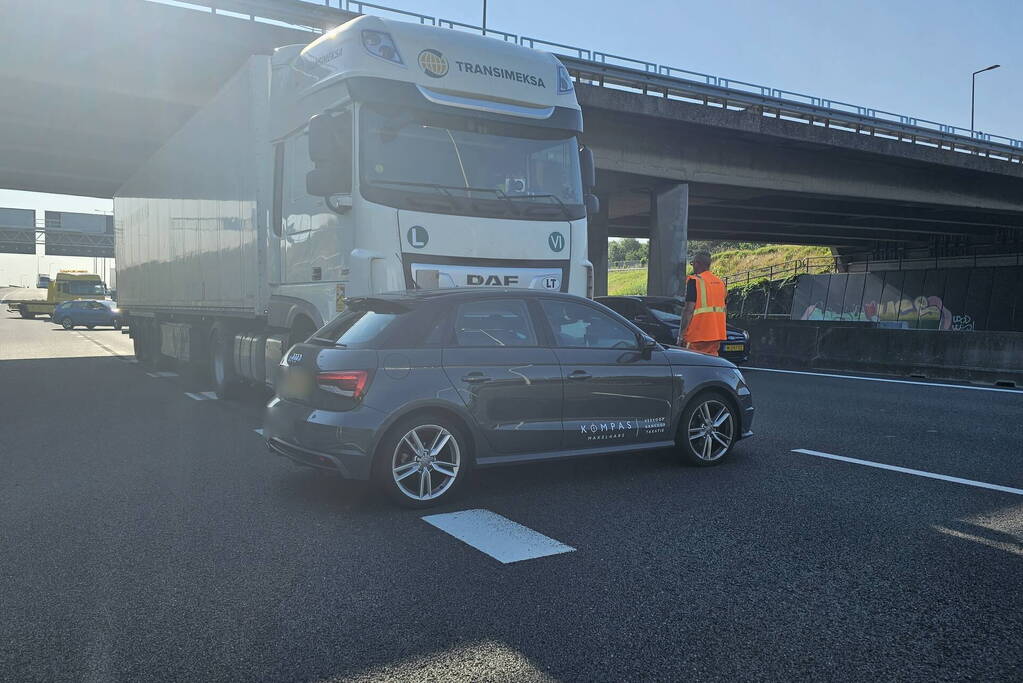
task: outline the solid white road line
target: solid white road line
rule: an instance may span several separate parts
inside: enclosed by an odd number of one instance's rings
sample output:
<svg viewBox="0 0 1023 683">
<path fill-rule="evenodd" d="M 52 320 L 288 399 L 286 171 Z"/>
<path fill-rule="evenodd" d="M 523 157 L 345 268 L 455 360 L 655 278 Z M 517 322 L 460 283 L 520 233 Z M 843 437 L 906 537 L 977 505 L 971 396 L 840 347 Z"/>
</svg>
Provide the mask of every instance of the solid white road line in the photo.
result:
<svg viewBox="0 0 1023 683">
<path fill-rule="evenodd" d="M 948 388 L 985 391 L 1008 393 L 1023 395 L 1023 390 L 993 387 L 986 387 L 918 381 L 880 378 L 802 371 L 753 367 L 741 366 L 740 371 L 744 372 L 748 370 L 820 377 L 868 381 Z"/>
<path fill-rule="evenodd" d="M 482 552 L 505 564 L 557 554 L 571 552 L 575 549 L 483 508 L 457 512 L 424 516 L 423 520 Z"/>
<path fill-rule="evenodd" d="M 207 398 L 203 395 L 191 392 L 185 392 L 185 395 L 193 399 L 198 401 L 207 400 Z"/>
<path fill-rule="evenodd" d="M 902 467 L 826 453 L 807 449 L 793 449 L 794 452 L 829 459 L 914 475 L 934 479 L 1019 495 L 1023 495 L 1023 489 L 1015 488 L 955 477 Z"/>
<path fill-rule="evenodd" d="M 207 400 L 217 400 L 218 398 L 217 393 L 210 391 L 206 391 L 204 392 L 200 392 L 200 395 L 204 397 Z"/>
</svg>

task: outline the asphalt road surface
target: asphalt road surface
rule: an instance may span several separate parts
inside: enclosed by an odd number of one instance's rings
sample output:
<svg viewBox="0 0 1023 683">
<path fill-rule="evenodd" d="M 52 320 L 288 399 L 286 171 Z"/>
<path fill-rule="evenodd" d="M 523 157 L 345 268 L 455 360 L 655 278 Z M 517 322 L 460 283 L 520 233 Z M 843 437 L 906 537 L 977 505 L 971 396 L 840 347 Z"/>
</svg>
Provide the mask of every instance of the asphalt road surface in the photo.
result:
<svg viewBox="0 0 1023 683">
<path fill-rule="evenodd" d="M 231 402 L 202 400 L 204 388 L 181 376 L 155 375 L 133 362 L 129 338 L 111 330 L 66 331 L 0 313 L 0 681 L 200 680 L 714 680 L 798 678 L 820 680 L 1021 680 L 1023 668 L 1023 392 L 992 391 L 748 371 L 758 409 L 755 438 L 739 446 L 732 461 L 715 468 L 681 467 L 671 453 L 595 458 L 481 472 L 459 502 L 423 513 L 392 508 L 364 487 L 295 467 L 267 453 L 258 434 L 263 397 Z M 426 514 L 485 509 L 567 546 L 572 551 L 505 564 L 422 519 Z M 831 459 L 796 449 L 905 468 L 914 473 Z M 974 481 L 931 479 L 920 472 Z"/>
</svg>

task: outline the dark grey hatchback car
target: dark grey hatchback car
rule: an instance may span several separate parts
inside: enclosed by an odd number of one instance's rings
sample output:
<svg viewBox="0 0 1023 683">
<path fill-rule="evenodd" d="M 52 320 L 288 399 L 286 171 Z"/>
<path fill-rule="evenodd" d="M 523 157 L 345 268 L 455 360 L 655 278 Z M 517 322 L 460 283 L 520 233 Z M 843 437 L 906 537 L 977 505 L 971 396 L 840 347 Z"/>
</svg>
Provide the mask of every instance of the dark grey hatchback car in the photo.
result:
<svg viewBox="0 0 1023 683">
<path fill-rule="evenodd" d="M 410 507 L 426 507 L 449 499 L 463 484 L 471 468 L 604 453 L 624 453 L 672 447 L 692 464 L 709 465 L 722 461 L 741 438 L 750 436 L 754 410 L 749 390 L 739 370 L 728 361 L 679 349 L 665 349 L 622 317 L 598 303 L 572 295 L 531 290 L 462 289 L 412 291 L 348 300 L 347 310 L 288 353 L 278 369 L 276 395 L 267 406 L 264 431 L 269 449 L 302 465 L 335 471 L 351 479 L 374 479 L 395 502 Z"/>
</svg>

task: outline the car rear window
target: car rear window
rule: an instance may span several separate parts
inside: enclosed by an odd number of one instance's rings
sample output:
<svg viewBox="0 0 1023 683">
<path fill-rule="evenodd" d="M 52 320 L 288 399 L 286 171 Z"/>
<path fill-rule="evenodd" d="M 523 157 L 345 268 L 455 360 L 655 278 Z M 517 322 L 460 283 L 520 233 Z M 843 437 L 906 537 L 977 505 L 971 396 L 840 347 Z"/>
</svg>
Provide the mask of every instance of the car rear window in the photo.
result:
<svg viewBox="0 0 1023 683">
<path fill-rule="evenodd" d="M 370 346 L 379 341 L 384 332 L 393 326 L 396 322 L 409 314 L 410 308 L 393 302 L 368 300 L 356 302 L 347 310 L 316 332 L 310 341 L 353 348 Z"/>
</svg>

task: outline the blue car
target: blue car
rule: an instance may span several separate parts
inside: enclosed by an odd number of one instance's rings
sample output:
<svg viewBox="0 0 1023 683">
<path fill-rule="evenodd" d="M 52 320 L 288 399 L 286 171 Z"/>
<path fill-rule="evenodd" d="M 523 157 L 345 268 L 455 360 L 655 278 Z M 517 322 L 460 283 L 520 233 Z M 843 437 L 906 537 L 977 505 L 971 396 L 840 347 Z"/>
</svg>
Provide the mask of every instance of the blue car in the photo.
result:
<svg viewBox="0 0 1023 683">
<path fill-rule="evenodd" d="M 56 307 L 52 316 L 52 321 L 71 331 L 76 325 L 92 329 L 97 326 L 110 326 L 116 329 L 120 329 L 122 322 L 121 312 L 116 306 L 116 302 L 109 300 L 75 300 L 61 303 Z"/>
</svg>

